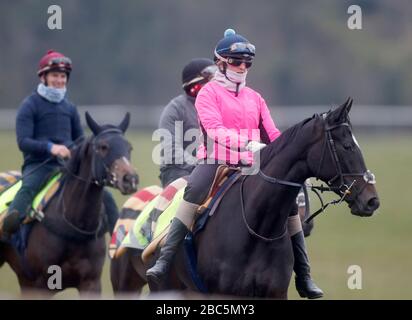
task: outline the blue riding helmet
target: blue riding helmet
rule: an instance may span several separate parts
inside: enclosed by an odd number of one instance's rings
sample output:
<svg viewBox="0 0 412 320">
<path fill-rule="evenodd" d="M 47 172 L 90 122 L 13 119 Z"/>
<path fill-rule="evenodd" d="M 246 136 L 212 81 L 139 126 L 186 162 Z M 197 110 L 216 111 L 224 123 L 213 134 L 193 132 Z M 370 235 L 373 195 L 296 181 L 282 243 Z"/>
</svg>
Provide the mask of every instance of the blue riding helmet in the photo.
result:
<svg viewBox="0 0 412 320">
<path fill-rule="evenodd" d="M 236 58 L 245 58 L 252 59 L 255 55 L 255 46 L 249 42 L 246 38 L 238 34 L 232 29 L 227 29 L 224 34 L 224 38 L 221 39 L 217 44 L 214 53 L 216 58 L 218 59 L 231 57 Z"/>
</svg>

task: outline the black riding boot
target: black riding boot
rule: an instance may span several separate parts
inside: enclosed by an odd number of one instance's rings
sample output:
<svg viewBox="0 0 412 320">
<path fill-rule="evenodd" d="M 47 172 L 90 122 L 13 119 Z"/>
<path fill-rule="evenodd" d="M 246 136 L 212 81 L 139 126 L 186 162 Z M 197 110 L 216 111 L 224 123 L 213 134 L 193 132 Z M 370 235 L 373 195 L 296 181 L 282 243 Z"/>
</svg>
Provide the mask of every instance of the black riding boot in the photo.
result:
<svg viewBox="0 0 412 320">
<path fill-rule="evenodd" d="M 153 267 L 147 270 L 146 274 L 148 281 L 153 283 L 159 286 L 163 284 L 167 275 L 176 252 L 179 245 L 184 239 L 188 231 L 188 229 L 185 224 L 175 217 L 172 222 L 167 236 L 166 241 L 160 252 L 160 256 Z"/>
<path fill-rule="evenodd" d="M 313 299 L 319 298 L 323 296 L 323 291 L 319 288 L 316 285 L 311 278 L 310 273 L 310 268 L 307 254 L 305 245 L 304 236 L 302 231 L 299 232 L 291 237 L 294 255 L 294 269 L 296 276 L 295 280 L 296 288 L 300 296 L 304 298 Z"/>
</svg>

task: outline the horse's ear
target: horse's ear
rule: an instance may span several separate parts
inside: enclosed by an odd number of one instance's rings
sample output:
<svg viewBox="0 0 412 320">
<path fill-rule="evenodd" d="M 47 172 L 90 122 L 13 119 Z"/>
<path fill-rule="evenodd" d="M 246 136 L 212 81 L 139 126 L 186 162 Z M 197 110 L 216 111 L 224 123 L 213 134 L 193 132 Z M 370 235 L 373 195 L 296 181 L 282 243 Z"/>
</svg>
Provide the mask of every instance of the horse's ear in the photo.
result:
<svg viewBox="0 0 412 320">
<path fill-rule="evenodd" d="M 328 117 L 331 122 L 337 123 L 347 121 L 349 113 L 353 103 L 353 100 L 350 96 L 344 103 L 335 110 L 330 113 L 329 117 Z"/>
<path fill-rule="evenodd" d="M 349 101 L 346 108 L 347 110 L 347 115 L 348 115 L 351 109 L 353 102 L 353 98 L 349 97 L 348 101 L 349 99 Z"/>
<path fill-rule="evenodd" d="M 87 125 L 88 125 L 89 129 L 90 128 L 94 135 L 96 135 L 101 131 L 101 127 L 97 123 L 90 115 L 86 110 L 85 116 Z"/>
<path fill-rule="evenodd" d="M 119 125 L 118 127 L 124 134 L 127 129 L 129 125 L 130 121 L 130 114 L 131 113 L 127 112 L 124 118 L 120 124 Z"/>
</svg>

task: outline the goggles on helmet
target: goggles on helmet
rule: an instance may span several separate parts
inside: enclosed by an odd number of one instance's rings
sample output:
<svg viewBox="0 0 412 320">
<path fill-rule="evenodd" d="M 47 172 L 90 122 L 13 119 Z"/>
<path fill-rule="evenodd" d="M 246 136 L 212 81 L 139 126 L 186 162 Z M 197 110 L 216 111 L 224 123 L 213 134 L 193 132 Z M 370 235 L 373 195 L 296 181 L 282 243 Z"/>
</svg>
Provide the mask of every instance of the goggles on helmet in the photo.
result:
<svg viewBox="0 0 412 320">
<path fill-rule="evenodd" d="M 48 62 L 48 64 L 49 66 L 54 65 L 60 65 L 69 66 L 71 67 L 72 62 L 70 58 L 66 57 L 54 57 L 56 58 L 51 58 Z"/>
<path fill-rule="evenodd" d="M 240 42 L 236 42 L 238 43 L 234 43 L 229 47 L 230 53 L 246 53 L 246 51 L 251 54 L 254 55 L 255 55 L 255 46 L 250 43 Z"/>
<path fill-rule="evenodd" d="M 217 50 L 216 48 L 215 50 L 215 54 L 219 54 L 227 56 L 236 55 L 242 54 L 247 55 L 255 56 L 255 46 L 250 43 L 246 42 L 238 42 L 231 44 L 229 47 Z"/>
<path fill-rule="evenodd" d="M 70 58 L 66 57 L 54 57 L 49 59 L 46 66 L 45 66 L 37 72 L 39 76 L 45 72 L 55 69 L 62 69 L 69 73 L 71 72 L 72 68 L 72 62 Z"/>
</svg>

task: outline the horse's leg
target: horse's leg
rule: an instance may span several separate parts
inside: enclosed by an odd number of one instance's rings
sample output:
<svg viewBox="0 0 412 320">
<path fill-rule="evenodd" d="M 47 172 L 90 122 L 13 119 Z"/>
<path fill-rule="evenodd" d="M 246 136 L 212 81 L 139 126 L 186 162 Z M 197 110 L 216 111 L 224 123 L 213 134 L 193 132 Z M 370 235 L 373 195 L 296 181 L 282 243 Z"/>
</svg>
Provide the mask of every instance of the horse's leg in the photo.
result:
<svg viewBox="0 0 412 320">
<path fill-rule="evenodd" d="M 21 264 L 21 260 L 17 253 L 13 247 L 6 243 L 0 243 L 0 266 L 6 262 L 14 272 L 16 274 L 18 282 L 20 289 L 20 295 L 22 299 L 47 299 L 51 297 L 56 292 L 49 291 L 43 284 L 47 282 L 47 280 L 38 278 L 32 279 L 27 278 L 24 272 Z"/>
<path fill-rule="evenodd" d="M 39 299 L 43 300 L 46 299 L 50 299 L 59 291 L 46 290 L 48 289 L 41 288 L 41 290 L 32 282 L 19 279 L 19 281 L 21 289 L 21 298 L 25 300 Z"/>
<path fill-rule="evenodd" d="M 115 295 L 118 295 L 122 293 L 127 293 L 140 294 L 143 286 L 147 283 L 138 273 L 135 269 L 132 263 L 132 258 L 129 250 L 123 256 L 112 260 L 110 268 L 111 278 L 112 287 Z"/>
<path fill-rule="evenodd" d="M 6 243 L 0 243 L 0 267 L 5 263 L 7 263 L 16 275 L 19 284 L 21 295 L 22 297 L 24 294 L 26 287 L 33 287 L 33 284 L 26 279 L 21 265 L 21 261 L 19 258 L 18 254 L 12 246 Z"/>
<path fill-rule="evenodd" d="M 1 243 L 0 241 L 0 268 L 5 262 L 9 264 L 9 265 L 16 274 L 17 275 L 22 272 L 21 271 L 21 264 L 17 253 L 12 246 L 6 243 Z"/>
<path fill-rule="evenodd" d="M 79 284 L 77 286 L 79 293 L 82 298 L 88 298 L 89 296 L 94 299 L 101 295 L 101 279 L 104 262 L 105 251 L 106 249 L 105 240 L 103 237 L 91 243 L 82 253 L 80 257 L 73 256 L 72 258 L 77 258 L 76 264 L 76 269 L 78 273 L 80 280 Z M 80 250 L 78 248 L 73 250 Z M 83 259 L 86 258 L 86 261 Z"/>
<path fill-rule="evenodd" d="M 77 288 L 79 292 L 80 298 L 85 299 L 95 299 L 100 297 L 101 293 L 101 283 L 100 278 L 94 278 L 96 279 L 92 279 L 82 280 L 80 283 Z"/>
<path fill-rule="evenodd" d="M 287 300 L 288 298 L 288 290 L 284 290 L 282 291 L 274 292 L 268 295 L 271 299 Z"/>
<path fill-rule="evenodd" d="M 1 268 L 6 261 L 6 252 L 4 252 L 8 249 L 5 246 L 7 245 L 1 242 L 0 243 L 0 266 Z"/>
<path fill-rule="evenodd" d="M 22 289 L 20 283 L 20 276 L 22 275 L 21 268 L 17 255 L 9 244 L 1 242 L 0 243 L 0 267 L 1 267 L 6 263 L 7 263 L 17 276 L 19 283 L 21 293 Z"/>
</svg>

